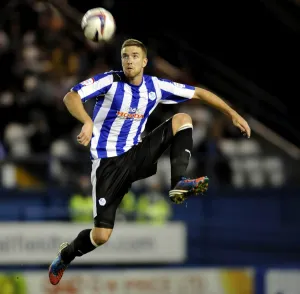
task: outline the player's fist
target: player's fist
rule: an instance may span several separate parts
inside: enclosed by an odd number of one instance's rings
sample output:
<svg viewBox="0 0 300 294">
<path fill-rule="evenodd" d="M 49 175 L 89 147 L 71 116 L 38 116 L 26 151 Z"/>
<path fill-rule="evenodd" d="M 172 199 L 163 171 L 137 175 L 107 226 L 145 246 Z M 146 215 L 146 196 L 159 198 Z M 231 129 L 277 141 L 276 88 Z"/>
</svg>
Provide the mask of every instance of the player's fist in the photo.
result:
<svg viewBox="0 0 300 294">
<path fill-rule="evenodd" d="M 240 129 L 243 134 L 249 138 L 250 138 L 251 134 L 251 130 L 246 120 L 238 114 L 236 112 L 232 117 L 232 121 L 234 125 Z"/>
<path fill-rule="evenodd" d="M 86 146 L 89 144 L 92 137 L 93 127 L 93 122 L 88 122 L 83 125 L 80 133 L 77 137 L 78 144 L 79 143 L 83 145 Z"/>
</svg>

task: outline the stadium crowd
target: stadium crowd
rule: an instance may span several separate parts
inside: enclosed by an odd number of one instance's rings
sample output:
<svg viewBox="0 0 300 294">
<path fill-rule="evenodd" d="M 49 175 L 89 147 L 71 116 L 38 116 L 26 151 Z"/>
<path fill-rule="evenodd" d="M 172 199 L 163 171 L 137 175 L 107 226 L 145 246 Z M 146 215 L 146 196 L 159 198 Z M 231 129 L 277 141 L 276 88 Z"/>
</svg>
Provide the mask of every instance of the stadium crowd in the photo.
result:
<svg viewBox="0 0 300 294">
<path fill-rule="evenodd" d="M 28 0 L 18 4 L 13 13 L 7 15 L 4 24 L 0 30 L 0 68 L 5 71 L 0 81 L 0 159 L 7 160 L 21 161 L 28 171 L 43 181 L 64 185 L 76 185 L 78 176 L 90 174 L 89 151 L 76 143 L 76 137 L 81 127 L 75 119 L 67 112 L 62 99 L 69 89 L 78 82 L 100 72 L 120 69 L 120 45 L 125 37 L 117 34 L 111 43 L 93 43 L 83 39 L 79 29 L 78 34 L 54 7 L 39 1 Z M 174 113 L 182 111 L 187 112 L 192 116 L 194 125 L 194 149 L 189 171 L 192 176 L 210 174 L 215 187 L 232 184 L 232 165 L 228 160 L 228 153 L 224 152 L 227 146 L 223 141 L 228 139 L 245 144 L 237 130 L 223 115 L 196 102 L 192 101 L 184 104 L 159 106 L 149 120 L 145 132 L 154 128 Z M 178 69 L 156 54 L 153 47 L 149 46 L 149 63 L 146 73 L 193 85 L 197 84 L 185 69 Z M 169 185 L 169 160 L 166 154 L 159 163 L 158 175 L 136 184 L 153 186 L 158 182 L 165 190 Z M 86 102 L 86 108 L 92 113 L 93 102 Z M 253 152 L 259 152 L 257 146 L 252 145 Z M 248 150 L 243 145 L 242 150 Z"/>
</svg>

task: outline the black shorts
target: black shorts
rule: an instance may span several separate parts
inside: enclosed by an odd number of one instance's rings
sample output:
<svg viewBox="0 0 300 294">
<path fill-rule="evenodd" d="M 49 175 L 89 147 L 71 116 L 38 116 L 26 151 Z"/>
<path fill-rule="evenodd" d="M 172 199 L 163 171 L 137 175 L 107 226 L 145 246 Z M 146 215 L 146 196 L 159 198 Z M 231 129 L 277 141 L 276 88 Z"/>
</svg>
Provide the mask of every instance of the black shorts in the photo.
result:
<svg viewBox="0 0 300 294">
<path fill-rule="evenodd" d="M 93 187 L 92 196 L 93 194 L 93 203 L 94 221 L 95 227 L 106 228 L 113 228 L 117 209 L 123 198 L 130 188 L 133 182 L 149 177 L 155 174 L 157 169 L 157 162 L 163 153 L 167 150 L 171 143 L 173 138 L 172 127 L 172 119 L 169 119 L 163 123 L 143 138 L 141 142 L 133 147 L 128 151 L 119 156 L 94 160 L 93 163 L 91 179 Z"/>
</svg>

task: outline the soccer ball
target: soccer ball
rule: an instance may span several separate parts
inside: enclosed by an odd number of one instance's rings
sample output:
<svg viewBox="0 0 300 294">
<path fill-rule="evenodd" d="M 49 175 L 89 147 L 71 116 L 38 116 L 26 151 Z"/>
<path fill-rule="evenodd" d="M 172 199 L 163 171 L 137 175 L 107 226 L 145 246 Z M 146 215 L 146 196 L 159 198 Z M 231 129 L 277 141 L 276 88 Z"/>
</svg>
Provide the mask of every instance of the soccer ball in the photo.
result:
<svg viewBox="0 0 300 294">
<path fill-rule="evenodd" d="M 113 38 L 116 28 L 115 21 L 113 15 L 107 10 L 103 8 L 99 7 L 100 8 L 94 8 L 87 11 L 84 15 L 81 22 L 81 26 L 84 33 L 84 35 L 87 39 L 95 42 L 108 41 Z"/>
</svg>

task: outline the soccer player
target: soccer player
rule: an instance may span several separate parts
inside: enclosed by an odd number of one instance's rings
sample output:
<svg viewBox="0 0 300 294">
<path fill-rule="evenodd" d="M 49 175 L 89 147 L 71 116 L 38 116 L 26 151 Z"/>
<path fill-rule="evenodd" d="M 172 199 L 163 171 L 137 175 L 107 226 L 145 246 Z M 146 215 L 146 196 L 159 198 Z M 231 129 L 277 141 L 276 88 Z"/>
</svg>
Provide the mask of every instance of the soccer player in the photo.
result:
<svg viewBox="0 0 300 294">
<path fill-rule="evenodd" d="M 143 138 L 141 136 L 149 116 L 159 103 L 170 104 L 179 103 L 193 99 L 197 99 L 221 111 L 231 119 L 233 124 L 237 127 L 249 138 L 251 133 L 248 123 L 234 110 L 220 98 L 211 92 L 201 88 L 174 82 L 152 76 L 144 75 L 144 69 L 147 64 L 147 49 L 143 43 L 134 39 L 128 39 L 122 44 L 121 51 L 122 71 L 112 71 L 96 75 L 76 85 L 64 96 L 64 102 L 70 114 L 83 124 L 82 129 L 77 138 L 79 144 L 86 146 L 90 143 L 90 153 L 92 161 L 92 169 L 91 173 L 94 223 L 94 228 L 81 231 L 71 243 L 64 242 L 60 247 L 57 256 L 49 267 L 49 281 L 54 285 L 58 284 L 67 268 L 74 259 L 90 252 L 108 241 L 113 230 L 116 211 L 123 197 L 127 192 L 133 182 L 156 174 L 157 162 L 166 149 L 170 146 L 171 182 L 171 188 L 169 192 L 170 200 L 176 203 L 181 203 L 190 196 L 204 193 L 209 185 L 207 176 L 194 179 L 186 179 L 186 172 L 191 154 L 192 146 L 192 132 L 193 126 L 191 117 L 185 113 L 178 113 L 167 120 Z M 86 112 L 83 103 L 90 99 L 95 99 L 95 105 L 92 119 Z"/>
</svg>

